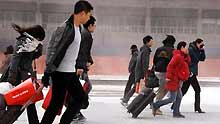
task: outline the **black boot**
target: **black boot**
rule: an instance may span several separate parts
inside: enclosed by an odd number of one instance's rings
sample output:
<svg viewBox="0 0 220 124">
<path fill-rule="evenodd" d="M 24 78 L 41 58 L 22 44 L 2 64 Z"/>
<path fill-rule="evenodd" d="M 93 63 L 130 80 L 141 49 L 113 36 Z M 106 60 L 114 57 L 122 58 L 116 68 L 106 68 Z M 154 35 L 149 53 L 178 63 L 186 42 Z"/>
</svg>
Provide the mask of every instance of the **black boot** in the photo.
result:
<svg viewBox="0 0 220 124">
<path fill-rule="evenodd" d="M 200 105 L 200 93 L 196 93 L 195 96 L 195 102 L 194 107 L 194 111 L 200 113 L 205 113 L 205 112 L 201 110 Z"/>
</svg>

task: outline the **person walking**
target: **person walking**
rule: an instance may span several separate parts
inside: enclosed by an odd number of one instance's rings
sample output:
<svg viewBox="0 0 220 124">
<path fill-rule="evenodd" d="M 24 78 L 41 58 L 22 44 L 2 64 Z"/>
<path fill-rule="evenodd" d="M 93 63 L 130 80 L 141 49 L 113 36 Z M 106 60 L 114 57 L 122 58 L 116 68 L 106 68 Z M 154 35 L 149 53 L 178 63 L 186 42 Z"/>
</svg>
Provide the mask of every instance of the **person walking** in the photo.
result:
<svg viewBox="0 0 220 124">
<path fill-rule="evenodd" d="M 126 107 L 127 105 L 128 107 L 128 102 L 131 97 L 132 97 L 135 92 L 136 85 L 135 78 L 135 68 L 138 54 L 138 50 L 137 45 L 133 45 L 135 44 L 131 45 L 130 49 L 131 51 L 131 58 L 129 62 L 128 70 L 130 74 L 129 73 L 129 77 L 124 91 L 124 95 L 122 99 L 121 97 L 121 104 Z M 133 88 L 132 86 L 133 84 Z"/>
<path fill-rule="evenodd" d="M 143 80 L 147 70 L 148 70 L 149 66 L 150 56 L 151 51 L 151 47 L 152 47 L 154 42 L 152 37 L 148 35 L 149 36 L 145 36 L 143 39 L 143 45 L 140 49 L 140 52 L 138 54 L 137 60 L 135 68 L 135 81 L 136 83 L 140 83 L 141 80 Z"/>
<path fill-rule="evenodd" d="M 80 25 L 86 23 L 89 19 L 92 13 L 93 7 L 88 1 L 81 0 L 76 2 L 74 6 L 74 13 L 70 17 L 65 23 L 58 27 L 53 34 L 48 46 L 46 60 L 46 67 L 42 78 L 42 82 L 46 88 L 49 84 L 50 77 L 52 80 L 52 97 L 49 105 L 43 116 L 42 121 L 41 119 L 41 124 L 52 124 L 59 110 L 63 105 L 66 93 L 67 90 L 70 95 L 74 99 L 69 102 L 67 107 L 60 120 L 60 124 L 70 124 L 72 120 L 74 115 L 80 111 L 83 101 L 83 100 L 86 95 L 79 80 L 79 75 L 81 75 L 84 69 L 76 69 L 75 67 L 80 47 L 81 40 Z"/>
<path fill-rule="evenodd" d="M 199 38 L 192 42 L 189 44 L 189 54 L 191 58 L 190 69 L 191 74 L 188 80 L 183 83 L 182 89 L 183 97 L 187 92 L 188 90 L 190 85 L 192 86 L 195 92 L 195 96 L 194 111 L 200 113 L 206 113 L 201 109 L 200 104 L 200 95 L 201 89 L 197 78 L 198 74 L 198 63 L 201 61 L 205 61 L 206 56 L 205 53 L 204 47 L 204 43 L 202 39 Z"/>
<path fill-rule="evenodd" d="M 91 54 L 91 50 L 93 42 L 93 39 L 92 34 L 95 30 L 96 26 L 95 21 L 96 23 L 96 20 L 94 16 L 90 16 L 90 18 L 84 25 L 83 23 L 82 33 L 81 31 L 82 38 L 80 46 L 80 48 L 77 60 L 76 61 L 76 69 L 83 69 L 83 72 L 81 76 L 82 80 L 85 80 L 85 90 L 86 94 L 89 94 L 92 89 L 92 84 L 88 76 L 88 71 L 89 71 L 92 64 L 94 63 Z M 74 116 L 73 120 L 76 121 L 82 121 L 86 119 L 84 115 L 80 112 L 75 115 Z"/>
<path fill-rule="evenodd" d="M 156 49 L 156 51 L 154 55 L 153 61 L 155 72 L 155 74 L 159 80 L 159 87 L 158 92 L 156 96 L 156 101 L 158 101 L 162 100 L 167 93 L 167 90 L 165 89 L 166 77 L 167 66 L 169 63 L 172 57 L 172 53 L 174 49 L 174 45 L 176 40 L 175 41 L 175 37 L 171 35 L 167 35 L 166 39 L 162 42 L 163 44 L 164 45 Z M 162 112 L 159 108 L 156 112 L 156 114 L 161 115 L 162 115 Z"/>
<path fill-rule="evenodd" d="M 27 28 L 21 27 L 15 24 L 12 24 L 13 28 L 21 35 L 17 38 L 17 40 L 15 48 L 15 52 L 12 57 L 11 62 L 10 61 L 8 72 L 3 76 L 6 76 L 2 79 L 5 79 L 14 86 L 18 85 L 27 79 L 31 77 L 35 77 L 35 75 L 33 71 L 32 63 L 35 59 L 39 58 L 42 54 L 43 46 L 41 41 L 43 41 L 45 37 L 45 32 L 41 25 L 35 25 Z M 8 106 L 7 111 L 5 111 L 2 118 L 0 122 L 1 124 L 7 123 L 5 124 L 7 124 L 16 119 L 18 112 L 23 113 L 20 110 L 22 106 Z M 28 120 L 29 124 L 39 124 L 39 122 L 36 107 L 34 103 L 28 106 L 27 109 Z M 3 122 L 1 122 L 1 121 L 5 121 Z"/>
<path fill-rule="evenodd" d="M 180 107 L 182 96 L 181 85 L 182 87 L 182 82 L 188 79 L 190 73 L 189 72 L 190 57 L 188 54 L 187 43 L 183 41 L 180 41 L 177 46 L 177 50 L 174 50 L 173 52 L 173 56 L 170 62 L 167 67 L 166 79 L 167 83 L 165 85 L 166 91 L 167 89 L 169 93 L 169 97 L 168 98 L 163 100 L 157 101 L 154 103 L 153 104 L 153 113 L 154 117 L 156 115 L 156 111 L 162 106 L 166 105 L 170 103 L 174 103 L 173 117 L 176 118 L 185 118 L 185 116 L 180 113 Z"/>
</svg>

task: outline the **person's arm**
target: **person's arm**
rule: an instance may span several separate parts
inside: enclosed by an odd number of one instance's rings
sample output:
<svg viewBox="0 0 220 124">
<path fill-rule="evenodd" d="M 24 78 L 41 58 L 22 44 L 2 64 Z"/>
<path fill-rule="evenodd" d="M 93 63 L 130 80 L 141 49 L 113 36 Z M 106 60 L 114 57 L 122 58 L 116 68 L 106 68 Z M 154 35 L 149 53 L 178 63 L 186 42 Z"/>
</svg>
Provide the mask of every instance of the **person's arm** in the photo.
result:
<svg viewBox="0 0 220 124">
<path fill-rule="evenodd" d="M 39 44 L 36 49 L 33 55 L 33 60 L 39 58 L 42 54 L 43 49 L 43 45 L 41 44 Z"/>
<path fill-rule="evenodd" d="M 205 50 L 202 48 L 200 51 L 200 56 L 199 60 L 201 61 L 205 61 L 206 57 Z"/>
<path fill-rule="evenodd" d="M 21 58 L 22 55 L 20 54 L 14 54 L 12 58 L 9 66 L 8 81 L 10 83 L 15 86 L 16 84 L 16 80 L 18 73 L 18 68 Z"/>
<path fill-rule="evenodd" d="M 143 80 L 146 73 L 147 69 L 148 71 L 149 66 L 150 56 L 150 52 L 146 50 L 146 51 L 143 52 L 141 58 L 142 65 L 143 69 L 141 76 L 141 77 Z"/>
</svg>

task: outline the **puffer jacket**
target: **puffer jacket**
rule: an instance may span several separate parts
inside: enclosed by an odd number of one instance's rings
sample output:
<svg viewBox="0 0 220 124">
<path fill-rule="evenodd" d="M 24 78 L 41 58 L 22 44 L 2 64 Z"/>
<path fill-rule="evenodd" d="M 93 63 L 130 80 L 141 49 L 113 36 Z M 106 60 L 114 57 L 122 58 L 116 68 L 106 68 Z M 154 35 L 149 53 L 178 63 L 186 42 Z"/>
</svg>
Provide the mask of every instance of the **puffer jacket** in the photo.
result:
<svg viewBox="0 0 220 124">
<path fill-rule="evenodd" d="M 188 79 L 189 75 L 190 75 L 189 66 L 191 59 L 190 61 L 190 57 L 189 55 L 185 55 L 182 51 L 178 50 L 174 50 L 173 52 L 173 56 L 170 62 L 167 67 L 166 79 L 167 78 L 171 80 L 167 82 L 165 88 L 169 91 L 177 91 L 179 87 L 179 83 L 180 81 L 184 81 Z"/>
</svg>

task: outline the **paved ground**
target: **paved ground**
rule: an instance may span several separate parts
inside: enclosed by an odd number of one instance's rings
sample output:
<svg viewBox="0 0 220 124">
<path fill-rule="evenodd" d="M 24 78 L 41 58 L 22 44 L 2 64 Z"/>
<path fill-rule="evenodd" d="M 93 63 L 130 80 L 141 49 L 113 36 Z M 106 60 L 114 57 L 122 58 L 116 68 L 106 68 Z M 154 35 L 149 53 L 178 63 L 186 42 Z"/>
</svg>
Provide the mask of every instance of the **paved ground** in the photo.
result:
<svg viewBox="0 0 220 124">
<path fill-rule="evenodd" d="M 186 117 L 185 119 L 174 119 L 170 110 L 170 106 L 166 106 L 160 109 L 164 112 L 164 115 L 153 117 L 151 111 L 148 107 L 143 111 L 137 119 L 133 119 L 130 114 L 127 113 L 125 108 L 120 104 L 120 98 L 123 92 L 124 86 L 120 85 L 102 85 L 98 84 L 93 86 L 93 90 L 90 96 L 90 105 L 88 109 L 83 111 L 83 112 L 87 119 L 83 124 L 147 124 L 145 123 L 152 124 L 191 124 L 219 124 L 220 120 L 220 101 L 219 97 L 220 91 L 220 87 L 202 87 L 201 97 L 202 101 L 202 108 L 207 112 L 204 114 L 193 113 L 194 92 L 191 87 L 188 92 L 184 97 L 181 108 L 182 112 Z M 25 112 L 14 124 L 28 124 Z M 40 120 L 42 118 L 44 111 L 41 107 L 42 102 L 38 102 L 37 105 Z M 54 124 L 59 124 L 59 116 L 55 119 Z M 48 90 L 44 90 L 45 94 Z"/>
</svg>

